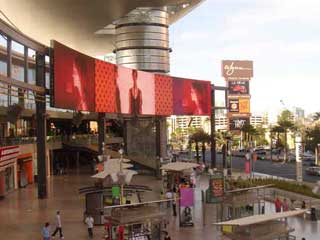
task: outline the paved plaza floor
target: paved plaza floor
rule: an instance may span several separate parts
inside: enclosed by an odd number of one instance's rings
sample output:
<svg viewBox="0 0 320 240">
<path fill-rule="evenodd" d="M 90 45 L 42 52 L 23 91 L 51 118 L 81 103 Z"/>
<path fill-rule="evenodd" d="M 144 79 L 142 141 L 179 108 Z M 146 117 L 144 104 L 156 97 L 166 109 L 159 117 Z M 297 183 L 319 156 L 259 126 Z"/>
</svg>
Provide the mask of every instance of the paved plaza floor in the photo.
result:
<svg viewBox="0 0 320 240">
<path fill-rule="evenodd" d="M 61 211 L 62 222 L 65 239 L 78 239 L 76 240 L 88 239 L 86 225 L 83 224 L 82 220 L 84 208 L 84 197 L 78 194 L 78 188 L 92 185 L 93 181 L 88 174 L 74 174 L 72 175 L 58 176 L 50 177 L 48 182 L 48 199 L 37 200 L 37 192 L 36 185 L 31 185 L 23 189 L 20 189 L 10 193 L 4 199 L 0 201 L 0 239 L 21 240 L 41 239 L 40 231 L 44 223 L 48 221 L 52 223 L 52 228 L 54 228 L 55 214 L 57 210 Z M 198 186 L 195 210 L 195 226 L 191 227 L 179 228 L 178 219 L 174 217 L 169 213 L 168 218 L 170 222 L 168 228 L 172 239 L 191 240 L 205 240 L 222 239 L 217 230 L 211 223 L 215 221 L 215 217 L 216 207 L 208 204 L 206 208 L 205 225 L 203 225 L 203 219 L 200 189 L 205 189 L 207 186 L 207 180 L 203 177 Z M 318 230 L 320 230 L 320 225 L 316 222 L 311 222 L 302 218 L 294 218 L 289 221 L 297 229 L 296 233 L 300 240 L 303 235 L 307 239 L 319 239 Z M 161 182 L 155 178 L 150 176 L 139 176 L 134 177 L 133 183 L 152 187 L 155 191 L 144 194 L 144 201 L 159 199 Z M 103 227 L 95 227 L 94 232 L 94 239 L 102 239 L 103 233 Z M 269 204 L 269 211 L 273 211 L 273 206 Z"/>
</svg>

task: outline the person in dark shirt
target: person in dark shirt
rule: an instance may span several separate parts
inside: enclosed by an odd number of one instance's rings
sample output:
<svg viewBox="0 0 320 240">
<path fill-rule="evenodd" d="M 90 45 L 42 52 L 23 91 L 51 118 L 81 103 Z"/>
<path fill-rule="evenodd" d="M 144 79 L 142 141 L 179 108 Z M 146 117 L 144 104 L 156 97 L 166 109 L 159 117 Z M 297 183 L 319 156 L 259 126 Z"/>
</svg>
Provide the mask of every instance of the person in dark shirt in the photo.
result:
<svg viewBox="0 0 320 240">
<path fill-rule="evenodd" d="M 142 114 L 142 93 L 140 89 L 138 87 L 137 82 L 138 74 L 137 70 L 133 69 L 132 71 L 133 87 L 129 89 L 129 114 L 137 115 Z"/>
</svg>

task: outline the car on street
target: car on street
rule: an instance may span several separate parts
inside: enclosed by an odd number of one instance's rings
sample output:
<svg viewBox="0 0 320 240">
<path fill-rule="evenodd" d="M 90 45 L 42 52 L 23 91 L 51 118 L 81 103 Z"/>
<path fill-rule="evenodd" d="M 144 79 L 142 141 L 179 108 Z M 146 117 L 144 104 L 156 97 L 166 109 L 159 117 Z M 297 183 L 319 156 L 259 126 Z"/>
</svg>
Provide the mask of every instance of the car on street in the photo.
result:
<svg viewBox="0 0 320 240">
<path fill-rule="evenodd" d="M 320 167 L 308 167 L 306 170 L 306 174 L 310 175 L 319 176 L 320 176 Z"/>
</svg>

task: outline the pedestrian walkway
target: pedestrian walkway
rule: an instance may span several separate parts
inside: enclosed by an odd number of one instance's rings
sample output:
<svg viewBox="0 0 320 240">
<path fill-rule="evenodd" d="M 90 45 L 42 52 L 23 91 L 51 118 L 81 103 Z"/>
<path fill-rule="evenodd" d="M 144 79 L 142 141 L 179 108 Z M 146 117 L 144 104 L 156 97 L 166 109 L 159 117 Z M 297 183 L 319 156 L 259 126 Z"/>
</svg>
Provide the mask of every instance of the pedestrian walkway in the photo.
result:
<svg viewBox="0 0 320 240">
<path fill-rule="evenodd" d="M 88 175 L 78 175 L 74 174 L 69 176 L 55 176 L 50 178 L 48 182 L 48 199 L 38 200 L 36 185 L 31 185 L 26 188 L 15 191 L 6 196 L 6 198 L 0 201 L 0 233 L 1 239 L 20 240 L 40 239 L 41 229 L 46 221 L 51 222 L 51 230 L 53 231 L 55 227 L 55 221 L 56 211 L 60 210 L 61 214 L 61 218 L 65 239 L 88 239 L 87 226 L 83 223 L 84 196 L 77 194 L 80 187 L 92 185 L 94 180 Z M 212 224 L 216 219 L 215 213 L 217 209 L 215 205 L 206 205 L 205 227 L 203 223 L 202 207 L 200 189 L 206 189 L 208 185 L 206 176 L 202 176 L 196 192 L 196 201 L 194 223 L 194 227 L 189 227 L 179 228 L 178 217 L 173 217 L 171 212 L 168 213 L 168 218 L 170 222 L 168 229 L 172 239 L 194 240 L 199 239 L 204 240 L 221 239 L 217 230 Z M 317 222 L 311 222 L 302 218 L 294 218 L 288 221 L 298 230 L 296 232 L 299 237 L 305 236 L 307 240 L 312 239 L 317 239 L 316 234 L 320 227 Z M 147 192 L 144 197 L 145 201 L 160 199 L 160 188 L 161 182 L 154 177 L 137 175 L 133 180 L 133 184 L 140 184 L 152 187 L 154 191 L 149 193 Z M 103 227 L 94 227 L 94 239 L 102 239 L 103 235 Z M 272 204 L 270 204 L 270 212 L 272 209 Z"/>
</svg>

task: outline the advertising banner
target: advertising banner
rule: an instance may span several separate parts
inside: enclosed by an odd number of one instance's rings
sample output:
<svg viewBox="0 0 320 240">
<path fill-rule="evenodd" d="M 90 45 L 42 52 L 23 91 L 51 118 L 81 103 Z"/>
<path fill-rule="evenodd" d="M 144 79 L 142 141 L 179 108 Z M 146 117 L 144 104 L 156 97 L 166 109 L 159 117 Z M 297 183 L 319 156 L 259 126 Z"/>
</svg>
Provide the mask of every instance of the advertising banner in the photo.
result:
<svg viewBox="0 0 320 240">
<path fill-rule="evenodd" d="M 54 68 L 54 77 L 53 106 L 55 107 L 80 111 L 101 112 L 134 115 L 153 115 L 168 116 L 173 114 L 178 115 L 200 115 L 209 116 L 211 111 L 211 85 L 209 81 L 204 81 L 178 78 L 131 69 L 106 62 L 84 55 L 53 40 L 54 54 L 53 58 Z"/>
<path fill-rule="evenodd" d="M 118 112 L 123 114 L 140 115 L 155 115 L 155 85 L 154 74 L 123 67 L 118 65 L 118 72 L 116 81 L 120 94 L 120 109 L 118 109 Z"/>
<path fill-rule="evenodd" d="M 210 115 L 211 109 L 211 85 L 209 81 L 201 81 L 188 79 L 178 78 L 173 77 L 173 113 L 176 115 Z"/>
<path fill-rule="evenodd" d="M 96 112 L 119 113 L 120 105 L 120 92 L 116 82 L 117 76 L 117 65 L 106 62 L 99 60 L 95 60 L 95 102 Z"/>
<path fill-rule="evenodd" d="M 241 129 L 245 124 L 250 122 L 250 119 L 248 118 L 244 118 L 244 117 L 242 118 L 231 118 L 230 121 L 230 130 L 241 130 Z"/>
<path fill-rule="evenodd" d="M 94 59 L 90 57 L 69 48 L 55 41 L 53 42 L 54 48 L 54 106 L 60 108 L 85 111 L 95 111 L 95 64 Z"/>
<path fill-rule="evenodd" d="M 250 94 L 249 89 L 249 81 L 228 81 L 228 87 L 229 95 L 246 95 Z"/>
<path fill-rule="evenodd" d="M 183 207 L 192 207 L 194 204 L 194 189 L 192 188 L 181 188 L 180 191 L 180 206 Z"/>
<path fill-rule="evenodd" d="M 241 98 L 238 100 L 239 104 L 239 112 L 242 113 L 250 113 L 250 99 L 248 98 Z"/>
<path fill-rule="evenodd" d="M 239 111 L 239 99 L 229 99 L 229 112 L 234 113 L 238 113 Z"/>
<path fill-rule="evenodd" d="M 248 61 L 228 60 L 223 60 L 222 63 L 222 76 L 225 78 L 249 78 L 253 77 L 253 63 L 252 61 Z"/>
</svg>

